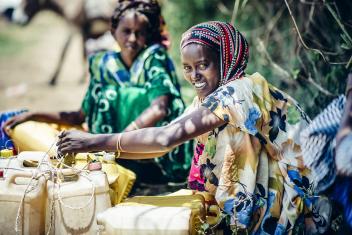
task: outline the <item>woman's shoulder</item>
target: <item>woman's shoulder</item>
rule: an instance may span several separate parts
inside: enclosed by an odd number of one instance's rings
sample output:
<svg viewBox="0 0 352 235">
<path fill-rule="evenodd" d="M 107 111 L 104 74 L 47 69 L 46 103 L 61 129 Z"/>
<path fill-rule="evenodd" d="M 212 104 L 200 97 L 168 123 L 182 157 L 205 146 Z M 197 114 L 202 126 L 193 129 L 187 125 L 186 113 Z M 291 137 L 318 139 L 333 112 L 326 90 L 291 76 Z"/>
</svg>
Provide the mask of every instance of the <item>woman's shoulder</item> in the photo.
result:
<svg viewBox="0 0 352 235">
<path fill-rule="evenodd" d="M 153 67 L 157 67 L 166 69 L 168 71 L 175 71 L 175 67 L 173 62 L 169 56 L 166 48 L 163 46 L 159 44 L 155 44 L 144 50 L 143 55 L 141 55 L 138 59 L 139 61 L 143 61 L 144 65 L 144 69 L 148 70 Z"/>
<path fill-rule="evenodd" d="M 165 60 L 169 58 L 168 53 L 165 47 L 159 44 L 153 44 L 145 49 L 142 55 L 146 60 Z"/>
<path fill-rule="evenodd" d="M 98 52 L 92 55 L 88 58 L 90 72 L 94 72 L 98 70 L 104 70 L 113 71 L 122 70 L 125 68 L 121 59 L 120 52 L 114 51 L 101 51 L 103 52 Z"/>
<path fill-rule="evenodd" d="M 239 79 L 236 79 L 231 81 L 224 85 L 224 87 L 237 87 L 241 88 L 244 87 L 248 87 L 261 86 L 261 87 L 265 86 L 269 86 L 269 84 L 267 81 L 260 73 L 257 72 L 253 74 L 247 74 Z"/>
<path fill-rule="evenodd" d="M 263 75 L 262 75 L 258 72 L 256 72 L 252 74 L 246 74 L 245 77 L 249 78 L 247 79 L 258 80 L 267 82 Z"/>
<path fill-rule="evenodd" d="M 146 48 L 150 51 L 154 53 L 160 53 L 167 54 L 167 50 L 164 45 L 159 44 L 155 43 L 157 44 L 153 44 Z"/>
<path fill-rule="evenodd" d="M 235 91 L 237 95 L 242 94 L 253 95 L 259 98 L 263 98 L 266 100 L 273 98 L 276 99 L 287 100 L 287 99 L 291 100 L 292 98 L 287 94 L 274 86 L 267 81 L 260 73 L 257 72 L 252 74 L 247 74 L 241 78 L 232 81 L 226 84 L 223 88 L 230 87 Z"/>
<path fill-rule="evenodd" d="M 89 62 L 100 62 L 105 61 L 111 58 L 115 59 L 119 57 L 120 52 L 116 51 L 101 51 L 93 54 L 88 57 Z"/>
</svg>

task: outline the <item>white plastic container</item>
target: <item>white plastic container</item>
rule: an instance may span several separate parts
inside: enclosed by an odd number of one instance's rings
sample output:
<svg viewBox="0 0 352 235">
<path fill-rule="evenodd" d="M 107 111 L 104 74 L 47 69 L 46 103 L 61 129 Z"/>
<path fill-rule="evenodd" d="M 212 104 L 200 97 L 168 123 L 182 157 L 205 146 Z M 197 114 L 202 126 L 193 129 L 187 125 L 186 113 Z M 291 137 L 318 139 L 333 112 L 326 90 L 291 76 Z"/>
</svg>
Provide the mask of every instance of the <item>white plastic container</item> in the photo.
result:
<svg viewBox="0 0 352 235">
<path fill-rule="evenodd" d="M 97 215 L 97 221 L 99 225 L 99 231 L 101 235 L 190 235 L 189 223 L 191 215 L 191 209 L 187 207 L 161 207 L 149 205 L 118 205 Z"/>
<path fill-rule="evenodd" d="M 14 172 L 22 171 L 21 166 L 21 165 L 18 161 L 17 157 L 11 157 L 9 158 L 0 158 L 0 169 L 3 170 L 5 178 L 10 172 Z"/>
<path fill-rule="evenodd" d="M 17 155 L 17 158 L 21 165 L 21 166 L 26 167 L 23 165 L 25 161 L 31 161 L 38 164 L 41 162 L 44 163 L 49 163 L 50 159 L 50 158 L 46 152 L 40 151 L 23 151 Z"/>
<path fill-rule="evenodd" d="M 16 219 L 18 210 L 21 204 L 21 201 L 26 189 L 32 174 L 31 172 L 19 172 L 11 171 L 5 179 L 0 181 L 0 210 L 2 214 L 0 217 L 0 235 L 7 235 L 16 234 L 15 227 Z M 44 177 L 40 177 L 39 180 L 33 180 L 30 187 L 30 188 L 34 188 L 26 194 L 21 212 L 21 218 L 18 224 L 19 234 L 31 235 L 44 234 L 45 230 L 45 200 L 46 196 L 45 191 L 46 185 L 46 181 Z M 27 180 L 19 180 L 24 178 Z M 20 182 L 26 182 L 23 184 Z"/>
<path fill-rule="evenodd" d="M 59 184 L 55 184 L 51 181 L 48 181 L 47 188 L 48 194 L 46 208 L 46 234 L 49 230 L 50 234 L 97 234 L 96 214 L 102 212 L 111 207 L 111 204 L 109 194 L 109 187 L 106 175 L 103 171 L 93 171 L 86 175 L 79 175 L 78 180 L 74 181 L 64 182 Z"/>
<path fill-rule="evenodd" d="M 41 162 L 43 163 L 41 167 L 40 166 L 40 170 L 44 171 L 49 169 L 48 165 L 46 164 L 45 166 L 45 163 L 49 163 L 50 159 L 48 155 L 44 152 L 38 151 L 23 151 L 16 156 L 8 158 L 0 158 L 0 169 L 3 169 L 5 177 L 12 172 L 22 172 L 24 171 L 33 172 L 37 171 L 37 165 Z"/>
<path fill-rule="evenodd" d="M 125 199 L 128 195 L 131 190 L 136 179 L 135 173 L 130 170 L 119 165 L 115 161 L 115 154 L 105 153 L 102 157 L 98 155 L 91 154 L 85 153 L 80 153 L 75 156 L 75 167 L 79 169 L 83 169 L 89 165 L 87 164 L 93 160 L 99 160 L 102 165 L 102 169 L 107 175 L 108 180 L 110 188 L 110 197 L 112 205 L 116 205 Z"/>
</svg>

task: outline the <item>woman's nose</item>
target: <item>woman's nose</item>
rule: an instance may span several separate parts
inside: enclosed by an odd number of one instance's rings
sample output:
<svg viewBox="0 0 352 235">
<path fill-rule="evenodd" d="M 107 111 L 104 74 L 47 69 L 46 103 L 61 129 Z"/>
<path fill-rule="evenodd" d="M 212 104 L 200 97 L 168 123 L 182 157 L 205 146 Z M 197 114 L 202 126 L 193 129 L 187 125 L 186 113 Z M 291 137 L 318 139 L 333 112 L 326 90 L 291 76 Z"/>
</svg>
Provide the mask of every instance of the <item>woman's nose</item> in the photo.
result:
<svg viewBox="0 0 352 235">
<path fill-rule="evenodd" d="M 200 75 L 196 69 L 192 71 L 191 75 L 191 79 L 195 81 L 199 80 L 200 76 Z"/>
<path fill-rule="evenodd" d="M 137 38 L 135 33 L 131 33 L 129 36 L 128 40 L 131 42 L 137 41 L 136 40 Z"/>
</svg>

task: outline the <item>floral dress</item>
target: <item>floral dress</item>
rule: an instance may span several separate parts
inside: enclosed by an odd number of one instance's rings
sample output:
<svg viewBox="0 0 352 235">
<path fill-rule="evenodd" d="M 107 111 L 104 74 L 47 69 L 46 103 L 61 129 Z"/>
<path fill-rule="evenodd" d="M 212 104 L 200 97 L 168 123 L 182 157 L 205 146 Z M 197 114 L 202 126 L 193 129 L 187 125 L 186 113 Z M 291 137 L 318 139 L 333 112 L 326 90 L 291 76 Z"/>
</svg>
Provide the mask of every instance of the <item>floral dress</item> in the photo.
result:
<svg viewBox="0 0 352 235">
<path fill-rule="evenodd" d="M 326 217 L 319 215 L 319 209 L 323 198 L 313 196 L 313 185 L 309 178 L 309 172 L 303 165 L 299 140 L 299 131 L 308 124 L 309 119 L 293 99 L 270 85 L 260 74 L 256 73 L 230 82 L 220 87 L 206 98 L 202 103 L 196 98 L 187 113 L 200 106 L 208 108 L 217 116 L 228 123 L 198 137 L 189 177 L 189 187 L 196 190 L 209 192 L 214 195 L 219 205 L 227 215 L 231 215 L 231 223 L 236 224 L 237 228 L 246 229 L 253 234 L 290 234 L 296 224 L 305 221 L 305 228 L 313 233 L 323 232 L 327 225 Z"/>
</svg>

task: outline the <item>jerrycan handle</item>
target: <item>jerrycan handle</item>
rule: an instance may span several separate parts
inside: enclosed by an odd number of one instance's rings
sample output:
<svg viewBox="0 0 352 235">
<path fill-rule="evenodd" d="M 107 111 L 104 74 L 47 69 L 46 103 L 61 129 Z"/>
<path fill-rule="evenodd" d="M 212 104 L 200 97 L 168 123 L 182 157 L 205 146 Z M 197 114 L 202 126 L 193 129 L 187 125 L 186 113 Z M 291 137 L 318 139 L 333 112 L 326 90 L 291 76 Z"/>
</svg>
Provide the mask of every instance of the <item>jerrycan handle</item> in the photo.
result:
<svg viewBox="0 0 352 235">
<path fill-rule="evenodd" d="M 6 184 L 6 185 L 10 186 L 8 185 L 13 184 L 15 183 L 15 179 L 19 177 L 28 178 L 30 178 L 36 173 L 32 172 L 34 173 L 30 172 L 25 171 L 21 172 L 14 172 L 8 175 L 5 180 Z"/>
</svg>

